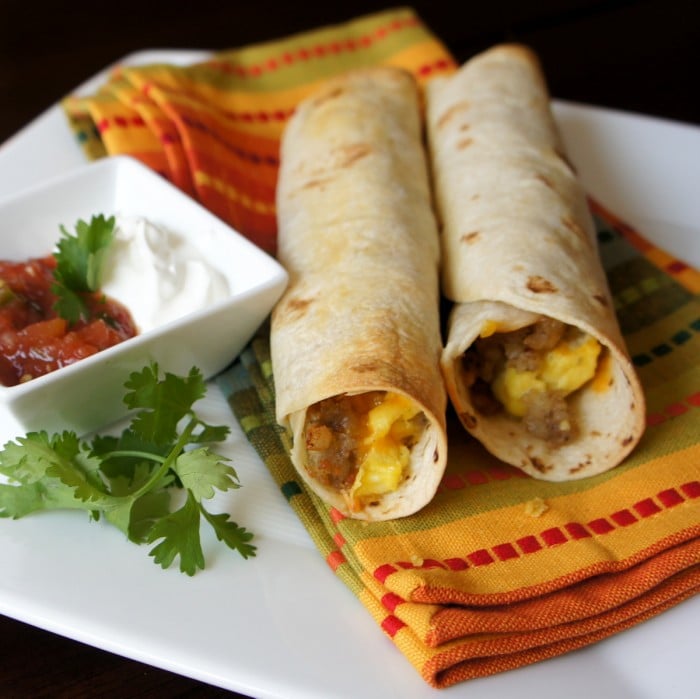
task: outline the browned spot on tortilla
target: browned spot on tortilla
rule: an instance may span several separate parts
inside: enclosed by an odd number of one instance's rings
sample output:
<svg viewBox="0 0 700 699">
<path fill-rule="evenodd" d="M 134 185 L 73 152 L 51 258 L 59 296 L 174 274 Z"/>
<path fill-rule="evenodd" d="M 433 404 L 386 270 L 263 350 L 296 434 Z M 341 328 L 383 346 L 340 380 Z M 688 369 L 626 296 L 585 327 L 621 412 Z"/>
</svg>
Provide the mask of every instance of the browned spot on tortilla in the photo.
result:
<svg viewBox="0 0 700 699">
<path fill-rule="evenodd" d="M 545 473 L 546 471 L 551 470 L 551 466 L 545 464 L 537 457 L 531 457 L 530 460 L 531 465 L 538 471 L 541 473 Z"/>
<path fill-rule="evenodd" d="M 362 364 L 358 364 L 352 367 L 353 371 L 360 373 L 369 373 L 376 372 L 380 367 L 379 363 L 371 362 L 367 362 Z"/>
<path fill-rule="evenodd" d="M 343 168 L 348 167 L 358 160 L 366 156 L 371 153 L 372 148 L 369 144 L 363 143 L 357 143 L 339 149 L 340 158 L 339 167 Z"/>
<path fill-rule="evenodd" d="M 317 178 L 309 180 L 302 185 L 300 189 L 309 189 L 320 188 L 327 184 L 327 183 L 331 181 L 330 178 Z"/>
<path fill-rule="evenodd" d="M 475 242 L 480 237 L 481 233 L 478 231 L 473 231 L 462 235 L 460 240 L 462 242 L 470 244 Z"/>
<path fill-rule="evenodd" d="M 595 300 L 604 307 L 608 307 L 608 302 L 606 298 L 603 294 L 594 294 L 593 296 L 594 300 Z"/>
<path fill-rule="evenodd" d="M 621 446 L 625 447 L 632 443 L 634 439 L 634 437 L 630 435 L 621 441 Z"/>
<path fill-rule="evenodd" d="M 549 178 L 545 175 L 538 173 L 534 176 L 542 182 L 549 188 L 553 190 L 555 189 L 554 185 L 551 179 Z"/>
<path fill-rule="evenodd" d="M 468 429 L 474 429 L 477 425 L 477 418 L 473 414 L 465 412 L 460 413 L 460 417 L 463 423 Z"/>
<path fill-rule="evenodd" d="M 314 105 L 318 106 L 326 102 L 336 98 L 340 96 L 344 93 L 344 88 L 339 86 L 332 90 L 326 93 L 321 95 L 314 100 Z"/>
<path fill-rule="evenodd" d="M 306 312 L 309 306 L 313 303 L 314 299 L 312 298 L 296 298 L 292 297 L 287 300 L 286 305 L 286 311 L 290 314 L 298 316 L 303 316 Z"/>
<path fill-rule="evenodd" d="M 577 465 L 577 466 L 570 468 L 568 472 L 572 475 L 577 473 L 586 468 L 590 465 L 590 462 L 582 462 Z"/>
<path fill-rule="evenodd" d="M 443 128 L 455 115 L 469 108 L 469 103 L 465 101 L 461 101 L 451 106 L 446 112 L 441 115 L 436 124 L 436 127 L 439 129 Z"/>
<path fill-rule="evenodd" d="M 561 222 L 564 226 L 578 237 L 583 239 L 587 239 L 585 232 L 581 226 L 575 221 L 571 218 L 567 216 L 561 217 Z"/>
<path fill-rule="evenodd" d="M 471 125 L 469 123 L 465 122 L 461 124 L 460 123 L 459 130 L 460 132 L 464 132 L 469 130 L 471 127 Z"/>
<path fill-rule="evenodd" d="M 471 195 L 470 200 L 475 201 L 479 199 L 480 198 L 480 194 L 478 193 L 474 193 L 476 194 Z"/>
<path fill-rule="evenodd" d="M 557 288 L 553 283 L 541 276 L 537 275 L 533 275 L 528 278 L 527 284 L 527 288 L 534 293 L 553 293 L 557 292 Z"/>
<path fill-rule="evenodd" d="M 474 141 L 475 140 L 471 138 L 467 138 L 462 140 L 457 143 L 457 149 L 461 150 L 466 148 L 470 146 Z"/>
<path fill-rule="evenodd" d="M 576 169 L 573 164 L 568 158 L 566 154 L 562 150 L 554 149 L 555 154 L 565 163 L 572 173 L 577 173 Z"/>
</svg>

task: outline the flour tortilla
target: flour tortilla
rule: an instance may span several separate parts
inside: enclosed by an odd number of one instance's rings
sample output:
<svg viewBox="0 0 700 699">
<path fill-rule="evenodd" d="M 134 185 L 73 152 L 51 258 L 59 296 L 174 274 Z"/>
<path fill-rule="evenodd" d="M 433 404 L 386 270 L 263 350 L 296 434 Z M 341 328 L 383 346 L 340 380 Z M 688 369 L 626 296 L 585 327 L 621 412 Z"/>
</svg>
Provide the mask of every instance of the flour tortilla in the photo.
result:
<svg viewBox="0 0 700 699">
<path fill-rule="evenodd" d="M 442 220 L 442 289 L 454 304 L 442 362 L 448 393 L 465 428 L 499 458 L 538 478 L 559 481 L 590 476 L 613 468 L 635 447 L 643 431 L 645 406 L 641 386 L 626 351 L 598 253 L 595 230 L 582 187 L 565 156 L 550 107 L 548 92 L 537 57 L 527 47 L 501 44 L 471 59 L 449 78 L 436 78 L 427 85 L 427 127 L 438 213 Z M 595 337 L 605 349 L 599 375 L 570 398 L 571 409 L 580 431 L 577 438 L 558 448 L 528 434 L 521 421 L 502 413 L 492 416 L 480 415 L 472 403 L 460 366 L 460 357 L 490 323 L 503 332 L 529 325 L 543 317 L 558 319 Z"/>
<path fill-rule="evenodd" d="M 355 71 L 324 84 L 316 94 L 300 104 L 284 133 L 277 196 L 278 222 L 278 258 L 290 273 L 290 286 L 272 314 L 271 349 L 275 380 L 277 420 L 293 432 L 292 460 L 302 478 L 324 500 L 348 516 L 368 520 L 385 520 L 412 514 L 432 499 L 444 471 L 447 453 L 445 415 L 447 400 L 439 366 L 441 347 L 439 316 L 439 246 L 437 226 L 432 209 L 426 157 L 421 140 L 421 120 L 416 83 L 411 75 L 398 69 L 384 67 Z M 408 475 L 397 490 L 358 507 L 346 492 L 322 485 L 308 473 L 304 431 L 307 408 L 328 397 L 381 390 L 407 395 L 424 412 L 428 425 L 420 441 L 412 449 Z"/>
</svg>

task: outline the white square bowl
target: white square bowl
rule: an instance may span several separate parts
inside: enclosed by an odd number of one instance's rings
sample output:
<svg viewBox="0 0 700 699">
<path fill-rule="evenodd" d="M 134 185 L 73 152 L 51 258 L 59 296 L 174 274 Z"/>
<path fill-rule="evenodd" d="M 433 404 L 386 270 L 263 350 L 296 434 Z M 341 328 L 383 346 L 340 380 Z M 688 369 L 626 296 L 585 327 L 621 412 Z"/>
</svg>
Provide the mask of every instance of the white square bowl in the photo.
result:
<svg viewBox="0 0 700 699">
<path fill-rule="evenodd" d="M 100 214 L 142 217 L 184 239 L 228 279 L 231 296 L 200 311 L 193 312 L 166 323 L 115 346 L 17 386 L 0 386 L 0 444 L 32 430 L 73 430 L 82 435 L 103 427 L 127 415 L 123 401 L 124 383 L 130 374 L 156 360 L 162 370 L 183 375 L 196 365 L 208 379 L 229 365 L 253 336 L 283 292 L 288 280 L 286 271 L 277 261 L 157 174 L 133 159 L 121 156 L 99 160 L 0 201 L 0 259 L 20 260 L 52 254 L 60 237 L 60 224 L 71 230 L 76 222 Z"/>
</svg>

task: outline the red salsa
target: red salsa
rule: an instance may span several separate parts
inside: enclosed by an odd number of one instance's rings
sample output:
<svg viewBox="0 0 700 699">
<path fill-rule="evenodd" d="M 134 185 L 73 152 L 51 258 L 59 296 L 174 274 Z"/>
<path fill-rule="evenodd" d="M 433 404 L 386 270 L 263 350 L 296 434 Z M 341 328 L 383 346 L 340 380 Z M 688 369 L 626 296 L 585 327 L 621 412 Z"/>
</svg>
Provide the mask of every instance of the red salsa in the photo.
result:
<svg viewBox="0 0 700 699">
<path fill-rule="evenodd" d="M 51 289 L 56 261 L 53 256 L 20 262 L 0 261 L 0 383 L 6 386 L 13 386 L 50 372 L 117 344 L 136 335 L 137 330 L 129 311 L 118 302 L 99 292 L 83 295 L 89 310 L 89 318 L 71 324 L 59 317 L 53 308 L 56 298 Z"/>
</svg>

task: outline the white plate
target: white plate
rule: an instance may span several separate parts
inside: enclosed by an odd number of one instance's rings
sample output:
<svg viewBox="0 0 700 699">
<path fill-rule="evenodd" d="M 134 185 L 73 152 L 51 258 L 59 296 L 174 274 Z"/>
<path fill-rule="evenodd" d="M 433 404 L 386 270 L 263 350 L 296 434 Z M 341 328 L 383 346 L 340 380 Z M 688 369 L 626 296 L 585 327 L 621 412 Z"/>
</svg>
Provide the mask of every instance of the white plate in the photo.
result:
<svg viewBox="0 0 700 699">
<path fill-rule="evenodd" d="M 238 470 L 244 487 L 219 502 L 240 523 L 257 533 L 258 557 L 246 561 L 206 539 L 207 569 L 193 578 L 154 566 L 145 549 L 126 542 L 118 531 L 93 523 L 76 513 L 48 513 L 16 521 L 0 521 L 0 613 L 145 663 L 252 696 L 308 699 L 333 697 L 373 699 L 400 696 L 422 699 L 467 697 L 537 699 L 689 697 L 697 690 L 697 621 L 700 617 L 700 596 L 645 623 L 585 649 L 529 667 L 459 685 L 439 692 L 427 686 L 352 594 L 329 569 L 237 425 L 220 393 L 213 386 L 202 408 L 213 421 L 227 421 L 233 428 L 225 449 Z M 556 102 L 556 113 L 570 154 L 590 192 L 658 244 L 700 267 L 700 203 L 696 194 L 700 175 L 700 128 L 574 104 Z M 84 161 L 58 107 L 53 107 L 0 148 L 0 192 L 8 194 Z M 146 52 L 129 56 L 129 62 L 189 62 L 205 55 L 198 52 Z M 91 90 L 105 78 L 102 73 L 83 87 Z"/>
</svg>

